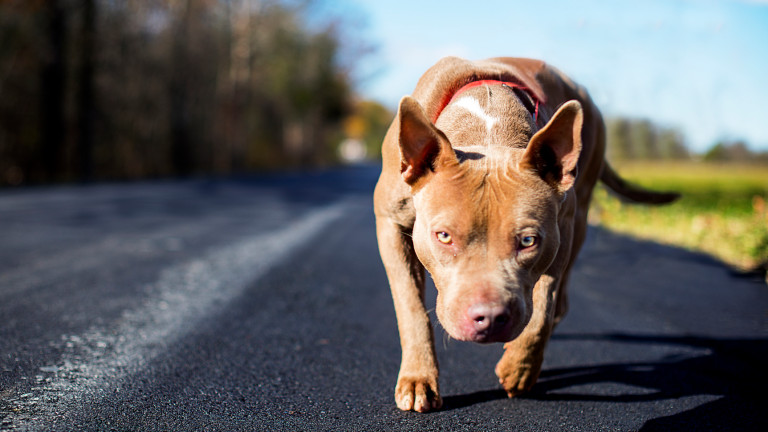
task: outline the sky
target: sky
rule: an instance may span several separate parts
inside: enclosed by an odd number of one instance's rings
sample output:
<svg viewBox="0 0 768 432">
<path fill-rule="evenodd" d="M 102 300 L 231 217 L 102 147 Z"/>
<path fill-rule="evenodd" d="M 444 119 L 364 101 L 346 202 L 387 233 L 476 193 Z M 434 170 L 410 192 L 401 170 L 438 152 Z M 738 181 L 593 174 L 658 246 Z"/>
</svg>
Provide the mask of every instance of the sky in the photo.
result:
<svg viewBox="0 0 768 432">
<path fill-rule="evenodd" d="M 377 47 L 373 53 L 362 57 L 356 67 L 361 75 L 359 90 L 364 97 L 375 99 L 394 109 L 402 96 L 410 93 L 423 72 L 443 56 L 453 55 L 475 60 L 498 56 L 517 56 L 544 59 L 586 87 L 606 117 L 619 116 L 649 119 L 660 126 L 677 128 L 683 132 L 688 147 L 701 153 L 720 140 L 745 140 L 753 150 L 768 150 L 768 0 L 528 0 L 524 1 L 338 0 L 333 3 L 338 13 L 351 17 L 356 26 L 356 32 Z"/>
</svg>

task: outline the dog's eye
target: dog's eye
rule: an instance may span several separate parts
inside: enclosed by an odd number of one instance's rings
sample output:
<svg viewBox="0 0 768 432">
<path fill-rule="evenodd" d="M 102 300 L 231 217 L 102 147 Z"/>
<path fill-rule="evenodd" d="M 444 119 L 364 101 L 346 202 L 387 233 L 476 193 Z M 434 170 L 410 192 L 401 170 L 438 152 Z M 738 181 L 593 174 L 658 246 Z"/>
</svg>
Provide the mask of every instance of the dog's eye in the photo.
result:
<svg viewBox="0 0 768 432">
<path fill-rule="evenodd" d="M 521 248 L 529 248 L 535 245 L 537 241 L 537 240 L 536 236 L 528 235 L 524 236 L 520 239 L 520 244 Z"/>
<path fill-rule="evenodd" d="M 452 238 L 450 234 L 446 232 L 437 232 L 436 235 L 438 241 L 444 244 L 449 245 L 452 243 Z"/>
</svg>

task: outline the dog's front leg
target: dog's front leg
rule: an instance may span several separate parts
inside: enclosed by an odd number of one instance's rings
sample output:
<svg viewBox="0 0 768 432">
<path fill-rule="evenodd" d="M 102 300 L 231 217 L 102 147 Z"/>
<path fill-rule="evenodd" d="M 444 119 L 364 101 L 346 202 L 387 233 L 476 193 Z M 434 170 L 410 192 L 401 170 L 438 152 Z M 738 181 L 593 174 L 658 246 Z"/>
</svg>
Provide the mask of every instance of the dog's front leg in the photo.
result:
<svg viewBox="0 0 768 432">
<path fill-rule="evenodd" d="M 533 310 L 531 318 L 521 335 L 504 345 L 505 351 L 497 365 L 495 372 L 509 397 L 514 397 L 531 389 L 538 379 L 544 358 L 544 351 L 554 328 L 556 319 L 562 319 L 565 309 L 566 284 L 571 264 L 575 258 L 571 253 L 577 253 L 584 235 L 576 235 L 575 228 L 585 230 L 586 212 L 578 214 L 578 221 L 576 221 L 578 205 L 574 193 L 569 193 L 561 205 L 558 227 L 560 235 L 560 245 L 552 264 L 538 280 L 533 289 L 532 296 Z M 560 302 L 560 315 L 555 316 Z M 574 238 L 577 243 L 574 248 Z"/>
<path fill-rule="evenodd" d="M 425 272 L 414 251 L 411 236 L 403 232 L 403 227 L 385 218 L 377 218 L 377 234 L 381 256 L 390 284 L 397 320 L 402 352 L 401 364 L 395 392 L 396 405 L 401 409 L 425 412 L 440 408 L 442 404 L 438 386 L 438 367 L 434 347 L 432 327 L 424 305 L 424 286 Z"/>
<path fill-rule="evenodd" d="M 520 336 L 514 340 L 504 345 L 505 351 L 495 370 L 496 374 L 509 397 L 514 397 L 529 390 L 537 381 L 543 361 L 545 348 L 554 327 L 554 314 L 556 302 L 555 298 L 558 280 L 548 275 L 543 275 L 536 284 L 533 291 L 533 302 L 534 310 L 530 321 Z"/>
</svg>

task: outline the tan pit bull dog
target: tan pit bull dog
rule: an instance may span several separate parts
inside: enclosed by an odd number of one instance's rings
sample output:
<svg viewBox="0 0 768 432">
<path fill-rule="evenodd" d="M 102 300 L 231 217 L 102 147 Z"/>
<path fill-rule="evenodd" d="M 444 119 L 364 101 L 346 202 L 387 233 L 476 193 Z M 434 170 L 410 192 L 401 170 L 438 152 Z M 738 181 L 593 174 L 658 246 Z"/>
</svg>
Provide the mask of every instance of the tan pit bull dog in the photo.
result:
<svg viewBox="0 0 768 432">
<path fill-rule="evenodd" d="M 399 409 L 424 412 L 441 407 L 433 333 L 424 302 L 425 267 L 438 287 L 436 315 L 448 334 L 458 340 L 483 343 L 504 342 L 505 352 L 494 370 L 510 398 L 531 388 L 539 376 L 546 344 L 555 325 L 567 311 L 566 285 L 569 272 L 585 238 L 588 208 L 594 184 L 599 179 L 618 194 L 632 201 L 658 204 L 673 201 L 677 194 L 645 191 L 622 181 L 604 159 L 605 133 L 602 117 L 585 90 L 542 61 L 516 58 L 499 58 L 475 62 L 445 57 L 426 72 L 418 82 L 412 96 L 404 96 L 382 146 L 383 167 L 374 195 L 378 243 L 393 297 L 402 349 L 401 365 L 394 395 Z"/>
</svg>

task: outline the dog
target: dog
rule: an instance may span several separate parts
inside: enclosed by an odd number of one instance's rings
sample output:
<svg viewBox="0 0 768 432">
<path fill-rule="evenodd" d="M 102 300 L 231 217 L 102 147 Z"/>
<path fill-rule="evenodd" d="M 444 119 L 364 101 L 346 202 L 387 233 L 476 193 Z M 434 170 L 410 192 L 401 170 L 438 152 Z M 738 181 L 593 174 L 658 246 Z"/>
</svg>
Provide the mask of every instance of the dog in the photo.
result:
<svg viewBox="0 0 768 432">
<path fill-rule="evenodd" d="M 605 160 L 605 126 L 600 113 L 585 89 L 543 61 L 519 58 L 496 58 L 477 62 L 451 57 L 438 61 L 419 80 L 412 95 L 403 97 L 382 144 L 382 170 L 373 195 L 379 248 L 392 293 L 402 350 L 401 364 L 394 396 L 399 409 L 425 412 L 442 407 L 432 327 L 424 302 L 425 268 L 430 274 L 437 289 L 436 316 L 448 334 L 458 340 L 482 343 L 503 342 L 505 350 L 494 371 L 510 398 L 529 390 L 539 377 L 546 344 L 555 326 L 567 312 L 567 277 L 586 235 L 588 209 L 593 187 L 599 179 L 619 196 L 638 203 L 661 204 L 673 201 L 678 194 L 647 191 L 623 181 Z"/>
</svg>

